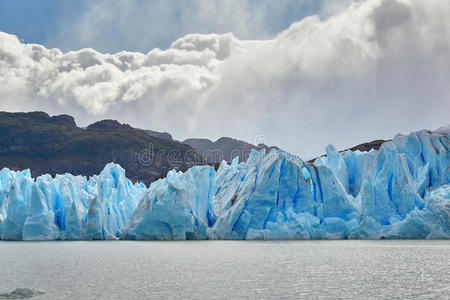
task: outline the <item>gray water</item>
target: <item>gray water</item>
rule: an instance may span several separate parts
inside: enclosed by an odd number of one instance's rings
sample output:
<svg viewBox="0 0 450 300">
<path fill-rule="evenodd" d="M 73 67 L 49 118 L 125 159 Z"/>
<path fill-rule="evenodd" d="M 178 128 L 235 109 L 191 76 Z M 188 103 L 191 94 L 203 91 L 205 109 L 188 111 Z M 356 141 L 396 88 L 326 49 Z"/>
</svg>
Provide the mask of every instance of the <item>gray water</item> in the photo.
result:
<svg viewBox="0 0 450 300">
<path fill-rule="evenodd" d="M 178 298 L 192 299 L 253 298 L 263 299 L 286 298 L 326 299 L 347 298 L 405 298 L 450 298 L 450 241 L 219 241 L 160 242 L 105 241 L 101 242 L 0 242 L 0 294 L 7 293 L 19 288 L 42 290 L 45 294 L 38 294 L 32 299 L 115 299 Z"/>
</svg>

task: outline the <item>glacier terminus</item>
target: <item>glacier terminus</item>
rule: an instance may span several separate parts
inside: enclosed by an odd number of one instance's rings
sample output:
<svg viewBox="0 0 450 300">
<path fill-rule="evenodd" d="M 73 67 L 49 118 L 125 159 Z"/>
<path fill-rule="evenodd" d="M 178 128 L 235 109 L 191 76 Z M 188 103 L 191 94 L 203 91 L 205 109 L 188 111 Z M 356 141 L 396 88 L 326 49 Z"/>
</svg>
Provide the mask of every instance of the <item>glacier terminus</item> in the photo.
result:
<svg viewBox="0 0 450 300">
<path fill-rule="evenodd" d="M 338 152 L 331 144 L 326 149 L 326 155 L 308 163 L 293 155 L 279 150 L 273 150 L 269 153 L 254 150 L 247 161 L 240 163 L 236 157 L 230 165 L 223 161 L 217 171 L 211 166 L 195 166 L 184 172 L 170 171 L 166 178 L 154 182 L 148 187 L 141 183 L 133 183 L 125 177 L 125 170 L 112 162 L 98 175 L 89 178 L 67 174 L 54 176 L 44 175 L 32 179 L 29 170 L 13 171 L 5 168 L 0 171 L 0 235 L 3 240 L 92 240 L 117 239 L 148 240 L 232 239 L 347 239 L 415 238 L 450 239 L 450 136 L 448 132 L 430 132 L 424 130 L 406 135 L 398 135 L 381 146 L 379 150 Z"/>
</svg>

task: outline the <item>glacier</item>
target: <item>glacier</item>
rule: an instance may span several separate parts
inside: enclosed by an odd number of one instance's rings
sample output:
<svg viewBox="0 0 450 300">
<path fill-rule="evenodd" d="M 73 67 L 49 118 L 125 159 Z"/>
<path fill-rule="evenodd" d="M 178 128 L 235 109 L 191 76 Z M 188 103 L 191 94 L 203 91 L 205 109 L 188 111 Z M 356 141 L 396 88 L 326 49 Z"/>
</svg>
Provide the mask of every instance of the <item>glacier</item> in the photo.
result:
<svg viewBox="0 0 450 300">
<path fill-rule="evenodd" d="M 118 239 L 125 225 L 129 223 L 140 198 L 146 191 L 146 186 L 141 183 L 134 184 L 125 177 L 125 170 L 118 165 L 109 163 L 98 176 L 93 176 L 88 179 L 82 176 L 74 176 L 70 174 L 58 175 L 53 178 L 49 175 L 44 175 L 35 179 L 31 177 L 29 169 L 18 173 L 5 168 L 0 172 L 0 226 L 1 240 L 47 240 L 64 239 L 69 240 L 94 239 Z"/>
<path fill-rule="evenodd" d="M 346 239 L 416 238 L 450 239 L 450 135 L 445 132 L 431 132 L 423 130 L 406 135 L 398 135 L 381 146 L 379 150 L 338 152 L 332 145 L 326 147 L 326 156 L 317 158 L 313 163 L 304 162 L 296 156 L 279 150 L 252 152 L 247 161 L 240 163 L 237 157 L 229 164 L 223 161 L 217 171 L 211 166 L 196 166 L 183 173 L 173 170 L 164 178 L 152 183 L 148 188 L 142 183 L 133 183 L 125 177 L 125 170 L 113 163 L 108 164 L 100 174 L 89 178 L 67 174 L 55 176 L 45 175 L 32 179 L 29 170 L 19 172 L 6 169 L 0 170 L 0 238 L 6 240 L 75 240 L 82 239 L 181 240 L 204 239 Z"/>
</svg>

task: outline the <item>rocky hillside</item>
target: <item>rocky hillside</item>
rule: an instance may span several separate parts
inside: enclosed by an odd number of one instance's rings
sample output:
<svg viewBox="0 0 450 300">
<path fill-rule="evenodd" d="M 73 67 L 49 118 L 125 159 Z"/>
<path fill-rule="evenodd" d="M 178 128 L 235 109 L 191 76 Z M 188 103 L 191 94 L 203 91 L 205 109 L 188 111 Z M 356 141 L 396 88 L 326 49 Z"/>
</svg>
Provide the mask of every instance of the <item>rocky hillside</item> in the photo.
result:
<svg viewBox="0 0 450 300">
<path fill-rule="evenodd" d="M 73 117 L 66 115 L 55 116 L 51 117 L 43 112 L 21 113 L 14 113 L 0 112 L 0 168 L 7 167 L 14 170 L 30 169 L 33 177 L 46 173 L 54 175 L 68 173 L 88 176 L 99 173 L 107 163 L 112 162 L 120 164 L 126 171 L 126 176 L 134 181 L 142 181 L 147 185 L 160 175 L 174 168 L 184 169 L 197 164 L 202 164 L 203 160 L 194 149 L 188 145 L 165 138 L 155 136 L 146 131 L 134 128 L 128 125 L 112 120 L 105 120 L 97 122 L 84 129 L 77 126 Z"/>
<path fill-rule="evenodd" d="M 238 154 L 241 162 L 246 161 L 252 149 L 260 150 L 264 148 L 268 152 L 276 147 L 271 147 L 261 144 L 256 146 L 243 141 L 227 137 L 223 137 L 214 142 L 210 140 L 194 138 L 186 140 L 182 143 L 174 140 L 170 134 L 134 128 L 126 124 L 122 124 L 114 120 L 103 120 L 90 125 L 86 128 L 81 128 L 76 125 L 74 118 L 68 115 L 50 116 L 44 112 L 18 113 L 0 112 L 0 169 L 4 167 L 14 170 L 30 169 L 33 177 L 48 173 L 52 175 L 68 173 L 89 176 L 99 173 L 107 163 L 112 162 L 119 164 L 126 170 L 126 176 L 134 181 L 141 181 L 148 185 L 156 179 L 165 177 L 168 171 L 175 169 L 185 171 L 195 165 L 211 164 L 217 168 L 222 160 L 230 161 Z M 378 149 L 385 140 L 378 140 L 367 143 L 363 143 L 349 149 L 352 150 L 368 151 L 373 148 Z"/>
<path fill-rule="evenodd" d="M 342 150 L 338 152 L 342 153 L 348 150 L 352 151 L 356 151 L 358 150 L 362 152 L 367 152 L 371 150 L 371 149 L 378 150 L 381 146 L 384 143 L 391 140 L 376 140 L 369 142 L 360 144 L 350 148 L 343 150 Z M 315 158 L 308 161 L 309 163 L 313 163 L 317 158 Z M 326 154 L 322 156 L 322 157 L 326 157 Z"/>
<path fill-rule="evenodd" d="M 223 137 L 214 142 L 208 139 L 192 138 L 184 140 L 183 143 L 187 144 L 196 149 L 199 154 L 201 154 L 208 163 L 219 163 L 223 160 L 231 162 L 234 157 L 239 156 L 239 162 L 246 161 L 252 149 L 260 150 L 265 148 L 268 154 L 272 149 L 279 149 L 273 146 L 271 147 L 263 144 L 257 145 L 258 146 L 243 141 L 227 137 Z"/>
</svg>

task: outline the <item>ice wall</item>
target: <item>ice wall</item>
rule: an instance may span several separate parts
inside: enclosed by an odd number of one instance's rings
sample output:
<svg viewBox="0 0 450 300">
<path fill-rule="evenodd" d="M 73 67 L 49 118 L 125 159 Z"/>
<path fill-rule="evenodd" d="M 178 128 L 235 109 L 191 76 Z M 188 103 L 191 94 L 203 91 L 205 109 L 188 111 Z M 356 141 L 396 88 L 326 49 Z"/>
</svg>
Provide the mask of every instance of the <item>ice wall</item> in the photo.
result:
<svg viewBox="0 0 450 300">
<path fill-rule="evenodd" d="M 191 239 L 294 239 L 397 238 L 450 238 L 450 135 L 421 131 L 408 135 L 398 135 L 390 142 L 384 143 L 379 150 L 340 153 L 331 145 L 326 148 L 327 157 L 321 157 L 311 164 L 285 152 L 273 150 L 269 153 L 253 151 L 246 162 L 239 163 L 237 158 L 230 164 L 223 162 L 217 171 L 211 166 L 196 166 L 184 173 L 171 171 L 166 178 L 156 181 L 148 189 L 142 184 L 132 184 L 125 176 L 125 171 L 118 165 L 108 164 L 100 175 L 89 178 L 67 174 L 54 177 L 47 175 L 32 179 L 29 171 L 16 172 L 6 169 L 0 170 L 0 238 L 7 240 L 98 239 L 178 240 Z"/>
<path fill-rule="evenodd" d="M 1 238 L 5 240 L 42 240 L 65 239 L 71 240 L 88 239 L 113 239 L 119 237 L 125 225 L 128 224 L 141 196 L 147 188 L 142 184 L 132 184 L 125 176 L 125 172 L 120 166 L 113 164 L 108 164 L 100 174 L 87 179 L 81 176 L 74 176 L 70 174 L 58 175 L 54 178 L 49 175 L 40 176 L 34 180 L 30 175 L 29 171 L 16 172 L 5 168 L 0 173 L 0 228 Z"/>
<path fill-rule="evenodd" d="M 316 160 L 314 164 L 309 164 L 290 154 L 279 151 L 273 151 L 266 155 L 264 151 L 252 152 L 247 162 L 238 164 L 236 159 L 229 165 L 222 163 L 216 174 L 211 166 L 197 167 L 183 173 L 170 173 L 168 177 L 153 184 L 144 196 L 122 238 L 129 239 L 182 239 L 199 238 L 222 239 L 324 239 L 363 238 L 450 238 L 449 216 L 450 210 L 449 136 L 422 131 L 405 136 L 399 134 L 390 142 L 383 144 L 379 151 L 362 152 L 358 151 L 340 153 L 331 145 L 326 148 L 327 156 Z"/>
</svg>

